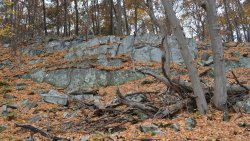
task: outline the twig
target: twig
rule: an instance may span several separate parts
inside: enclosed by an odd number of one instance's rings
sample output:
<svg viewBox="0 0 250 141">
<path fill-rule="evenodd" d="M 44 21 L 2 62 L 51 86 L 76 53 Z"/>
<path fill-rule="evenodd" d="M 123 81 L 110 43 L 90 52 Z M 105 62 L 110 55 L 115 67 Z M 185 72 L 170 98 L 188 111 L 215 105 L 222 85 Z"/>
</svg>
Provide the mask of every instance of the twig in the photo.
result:
<svg viewBox="0 0 250 141">
<path fill-rule="evenodd" d="M 32 132 L 35 134 L 38 133 L 45 137 L 47 137 L 53 140 L 53 141 L 66 140 L 66 139 L 55 136 L 48 133 L 44 131 L 42 131 L 42 130 L 30 125 L 20 124 L 15 123 L 15 126 L 18 127 L 19 127 L 30 130 Z"/>
<path fill-rule="evenodd" d="M 241 84 L 233 71 L 231 71 L 232 74 L 234 78 L 238 85 L 239 85 L 245 89 L 247 92 L 249 89 L 247 87 Z"/>
</svg>

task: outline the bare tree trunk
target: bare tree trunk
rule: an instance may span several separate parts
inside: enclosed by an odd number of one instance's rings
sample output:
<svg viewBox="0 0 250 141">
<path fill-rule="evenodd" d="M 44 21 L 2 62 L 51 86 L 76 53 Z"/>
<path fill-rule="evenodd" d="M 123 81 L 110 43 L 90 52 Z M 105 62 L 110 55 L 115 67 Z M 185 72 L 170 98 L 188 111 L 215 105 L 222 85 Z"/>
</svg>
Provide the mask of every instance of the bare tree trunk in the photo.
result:
<svg viewBox="0 0 250 141">
<path fill-rule="evenodd" d="M 76 14 L 75 28 L 75 33 L 78 37 L 79 31 L 79 19 L 78 6 L 78 1 L 76 0 L 74 0 L 75 8 L 74 6 Z"/>
<path fill-rule="evenodd" d="M 56 10 L 57 14 L 56 19 L 57 24 L 56 22 L 57 32 L 57 36 L 61 35 L 60 34 L 60 25 L 59 27 L 60 21 L 59 22 L 60 18 L 59 5 L 59 0 L 56 0 Z"/>
<path fill-rule="evenodd" d="M 49 35 L 48 34 L 47 31 L 46 18 L 46 13 L 45 0 L 42 0 L 43 6 L 43 16 L 44 28 L 45 36 Z"/>
<path fill-rule="evenodd" d="M 125 22 L 126 28 L 126 35 L 129 35 L 130 33 L 128 22 L 127 16 L 126 7 L 124 0 L 123 1 L 123 10 Z"/>
<path fill-rule="evenodd" d="M 182 56 L 187 67 L 192 84 L 193 90 L 196 97 L 196 102 L 198 109 L 201 114 L 205 114 L 208 112 L 208 108 L 203 89 L 198 75 L 197 70 L 194 65 L 194 62 L 188 48 L 188 43 L 184 35 L 184 33 L 182 30 L 180 23 L 177 18 L 173 9 L 171 1 L 167 0 L 161 0 L 165 10 L 172 29 L 173 34 L 176 36 L 180 49 Z"/>
<path fill-rule="evenodd" d="M 232 25 L 231 25 L 228 13 L 228 7 L 229 9 L 227 0 L 223 0 L 225 12 L 225 16 L 227 24 L 227 30 L 228 30 L 230 34 L 228 36 L 230 41 L 234 41 L 234 37 L 233 32 Z"/>
<path fill-rule="evenodd" d="M 121 0 L 117 0 L 117 24 L 118 34 L 119 36 L 123 35 L 123 31 L 122 16 L 122 11 Z"/>
<path fill-rule="evenodd" d="M 215 82 L 214 91 L 213 102 L 217 108 L 225 111 L 226 109 L 227 111 L 227 99 L 226 78 L 225 69 L 224 56 L 222 43 L 222 39 L 219 33 L 220 28 L 218 22 L 216 10 L 216 1 L 214 0 L 207 0 L 206 6 L 207 12 L 208 23 L 209 27 L 209 31 L 211 38 L 211 42 L 212 46 L 213 56 L 215 68 Z"/>
<path fill-rule="evenodd" d="M 67 28 L 67 0 L 64 0 L 64 36 L 67 36 L 68 29 Z"/>
<path fill-rule="evenodd" d="M 135 13 L 134 20 L 135 34 L 136 35 L 138 31 L 138 8 L 136 0 L 134 3 L 134 15 Z"/>
<path fill-rule="evenodd" d="M 162 68 L 164 73 L 169 76 L 170 74 L 170 47 L 168 46 L 167 35 L 168 35 L 172 34 L 167 31 L 170 30 L 165 28 L 168 28 L 166 24 L 162 23 L 159 22 L 155 16 L 153 9 L 153 7 L 152 0 L 147 0 L 148 12 L 149 15 L 152 21 L 156 26 L 160 28 L 160 30 L 162 38 L 164 38 L 162 50 L 163 54 L 162 57 L 162 61 L 163 65 Z"/>
<path fill-rule="evenodd" d="M 110 12 L 109 15 L 110 13 L 110 19 L 109 32 L 110 35 L 113 35 L 114 31 L 113 26 L 113 0 L 109 0 L 109 6 L 110 10 L 109 8 Z"/>
</svg>

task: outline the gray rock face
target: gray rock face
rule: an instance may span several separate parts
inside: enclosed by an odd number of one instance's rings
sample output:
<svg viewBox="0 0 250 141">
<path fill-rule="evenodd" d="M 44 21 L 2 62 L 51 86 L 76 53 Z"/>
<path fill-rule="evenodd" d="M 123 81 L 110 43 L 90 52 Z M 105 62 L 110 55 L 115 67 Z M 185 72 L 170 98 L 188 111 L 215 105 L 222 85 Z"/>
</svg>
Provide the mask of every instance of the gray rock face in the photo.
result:
<svg viewBox="0 0 250 141">
<path fill-rule="evenodd" d="M 46 74 L 45 69 L 46 68 L 42 68 L 42 69 L 32 71 L 30 75 L 31 79 L 37 82 L 43 82 L 44 79 Z"/>
<path fill-rule="evenodd" d="M 45 102 L 51 103 L 54 104 L 64 105 L 64 106 L 68 104 L 68 96 L 64 94 L 62 94 L 55 90 L 50 90 L 48 94 L 41 94 L 41 96 Z"/>
<path fill-rule="evenodd" d="M 248 99 L 244 101 L 240 101 L 236 103 L 236 106 L 242 110 L 240 111 L 243 111 L 248 114 L 250 114 L 250 98 L 248 98 Z"/>
<path fill-rule="evenodd" d="M 92 60 L 88 60 L 77 63 L 75 68 L 56 70 L 52 71 L 48 71 L 44 68 L 31 71 L 26 78 L 30 78 L 38 82 L 45 82 L 53 85 L 57 87 L 64 88 L 68 91 L 76 90 L 79 88 L 96 88 L 104 86 L 115 85 L 123 84 L 128 81 L 132 81 L 144 77 L 142 74 L 129 70 L 105 71 L 100 70 L 90 67 L 93 65 L 100 65 L 106 67 L 114 66 L 115 67 L 121 66 L 124 63 L 122 59 L 114 58 L 118 55 L 125 54 L 132 57 L 133 60 L 138 61 L 145 62 L 152 61 L 161 62 L 162 50 L 161 52 L 160 46 L 162 38 L 158 35 L 147 34 L 140 36 L 128 36 L 122 39 L 118 37 L 112 36 L 106 36 L 92 39 L 86 42 L 78 41 L 74 41 L 51 40 L 47 42 L 44 48 L 38 49 L 34 44 L 31 48 L 23 49 L 22 52 L 29 55 L 33 56 L 40 55 L 44 53 L 49 53 L 54 51 L 61 50 L 69 49 L 69 52 L 65 54 L 64 59 L 73 61 L 77 59 L 85 59 L 91 56 Z M 173 37 L 169 37 L 168 41 L 171 48 L 173 61 L 179 63 L 183 62 L 178 46 L 176 39 Z M 194 58 L 197 52 L 196 45 L 194 40 L 189 39 L 189 46 L 190 52 Z M 34 60 L 28 63 L 30 64 L 34 64 L 44 61 L 42 60 Z"/>
<path fill-rule="evenodd" d="M 246 57 L 242 57 L 240 60 L 240 64 L 246 68 L 250 68 L 250 58 Z"/>
<path fill-rule="evenodd" d="M 44 77 L 44 82 L 46 82 L 53 85 L 57 87 L 65 88 L 69 85 L 70 81 L 70 76 L 72 71 L 67 69 L 63 69 L 59 70 L 51 71 L 47 73 L 46 74 Z"/>
</svg>

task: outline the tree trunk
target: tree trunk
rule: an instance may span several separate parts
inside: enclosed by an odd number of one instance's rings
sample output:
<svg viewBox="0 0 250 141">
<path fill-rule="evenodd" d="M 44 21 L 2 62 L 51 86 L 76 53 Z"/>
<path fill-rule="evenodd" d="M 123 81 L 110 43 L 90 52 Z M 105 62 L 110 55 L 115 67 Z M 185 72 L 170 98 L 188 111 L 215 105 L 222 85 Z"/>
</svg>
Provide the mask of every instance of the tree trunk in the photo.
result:
<svg viewBox="0 0 250 141">
<path fill-rule="evenodd" d="M 233 32 L 232 25 L 231 25 L 228 13 L 228 8 L 231 8 L 227 6 L 229 5 L 228 4 L 227 0 L 223 0 L 225 12 L 225 16 L 227 24 L 227 30 L 228 30 L 230 34 L 228 35 L 229 39 L 229 41 L 234 41 L 234 37 Z"/>
<path fill-rule="evenodd" d="M 125 21 L 126 29 L 126 35 L 129 35 L 130 33 L 128 22 L 126 8 L 125 1 L 123 0 L 123 12 Z"/>
<path fill-rule="evenodd" d="M 203 89 L 198 75 L 197 70 L 195 67 L 194 62 L 188 48 L 188 43 L 183 31 L 182 30 L 180 23 L 177 18 L 173 9 L 171 1 L 167 0 L 161 0 L 163 5 L 166 12 L 166 16 L 167 16 L 171 26 L 173 34 L 176 36 L 180 49 L 182 56 L 187 67 L 192 84 L 192 89 L 193 87 L 194 94 L 196 97 L 196 102 L 198 109 L 201 114 L 205 114 L 208 112 L 208 108 Z"/>
<path fill-rule="evenodd" d="M 57 24 L 56 22 L 57 34 L 58 37 L 60 34 L 60 24 L 59 26 L 60 22 L 60 14 L 59 10 L 60 12 L 59 7 L 59 0 L 56 0 L 56 10 L 57 14 L 56 19 Z"/>
<path fill-rule="evenodd" d="M 109 32 L 110 35 L 113 35 L 114 32 L 112 31 L 114 31 L 113 26 L 113 0 L 110 0 L 109 3 L 109 9 L 110 7 L 109 11 L 110 9 L 109 15 L 110 13 L 110 19 Z"/>
<path fill-rule="evenodd" d="M 48 34 L 47 31 L 46 18 L 46 13 L 45 0 L 42 0 L 43 6 L 43 16 L 44 28 L 45 36 L 49 35 Z"/>
<path fill-rule="evenodd" d="M 222 39 L 219 33 L 220 28 L 218 22 L 216 10 L 216 1 L 214 0 L 207 0 L 206 6 L 207 12 L 207 18 L 210 36 L 211 36 L 211 43 L 215 68 L 215 82 L 214 91 L 213 102 L 218 109 L 223 110 L 227 110 L 227 95 L 226 82 L 225 66 L 223 48 L 222 43 Z"/>
<path fill-rule="evenodd" d="M 134 3 L 134 15 L 135 13 L 134 20 L 135 34 L 136 35 L 138 31 L 138 8 L 136 0 Z"/>
<path fill-rule="evenodd" d="M 67 36 L 68 29 L 67 28 L 67 0 L 64 0 L 64 36 Z"/>
<path fill-rule="evenodd" d="M 156 26 L 160 28 L 160 30 L 162 38 L 164 38 L 162 49 L 163 54 L 162 57 L 162 61 L 163 65 L 162 68 L 164 73 L 169 76 L 170 74 L 170 47 L 168 46 L 167 35 L 168 35 L 172 34 L 168 32 L 169 28 L 168 28 L 166 24 L 160 23 L 155 16 L 153 9 L 153 7 L 152 0 L 147 0 L 148 12 L 149 15 L 152 21 Z M 166 29 L 167 27 L 168 29 Z"/>
<path fill-rule="evenodd" d="M 75 35 L 77 35 L 78 37 L 79 31 L 79 19 L 78 6 L 78 1 L 76 0 L 74 0 L 75 5 L 74 9 L 75 8 L 76 15 L 75 28 Z"/>
<path fill-rule="evenodd" d="M 118 35 L 121 36 L 123 35 L 123 31 L 122 16 L 122 11 L 121 0 L 117 0 L 117 27 Z"/>
</svg>

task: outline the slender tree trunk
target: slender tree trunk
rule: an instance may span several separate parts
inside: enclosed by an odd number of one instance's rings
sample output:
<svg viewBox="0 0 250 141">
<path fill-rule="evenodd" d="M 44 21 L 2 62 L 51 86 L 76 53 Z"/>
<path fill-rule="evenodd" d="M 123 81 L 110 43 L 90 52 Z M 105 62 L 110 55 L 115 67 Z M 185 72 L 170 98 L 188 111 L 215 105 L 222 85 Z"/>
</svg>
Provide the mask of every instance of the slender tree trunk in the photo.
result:
<svg viewBox="0 0 250 141">
<path fill-rule="evenodd" d="M 79 31 L 79 19 L 78 6 L 78 1 L 76 0 L 74 0 L 75 6 L 76 17 L 75 28 L 75 35 L 77 35 L 78 37 Z"/>
<path fill-rule="evenodd" d="M 68 32 L 67 25 L 67 0 L 64 0 L 64 36 L 67 36 Z"/>
<path fill-rule="evenodd" d="M 220 35 L 219 36 L 219 31 L 220 29 L 217 17 L 216 8 L 216 1 L 214 0 L 207 0 L 206 6 L 207 12 L 207 19 L 209 27 L 209 31 L 211 39 L 212 49 L 214 62 L 215 68 L 215 80 L 214 91 L 213 102 L 217 108 L 223 110 L 223 111 L 227 111 L 227 95 L 226 82 L 227 84 L 225 70 L 224 56 L 222 43 L 222 39 Z"/>
<path fill-rule="evenodd" d="M 48 34 L 47 31 L 46 18 L 46 13 L 45 0 L 42 0 L 43 6 L 43 16 L 44 28 L 45 36 L 49 35 Z"/>
<path fill-rule="evenodd" d="M 196 97 L 196 102 L 198 109 L 201 114 L 205 114 L 208 112 L 208 108 L 207 103 L 205 97 L 204 91 L 201 84 L 197 71 L 196 66 L 195 68 L 194 62 L 188 48 L 188 43 L 183 31 L 182 30 L 180 23 L 177 18 L 174 11 L 172 6 L 172 2 L 168 0 L 161 0 L 165 10 L 172 29 L 173 34 L 176 36 L 180 49 L 182 56 L 187 67 L 192 84 L 192 89 L 193 87 L 194 94 Z"/>
<path fill-rule="evenodd" d="M 56 22 L 57 34 L 58 37 L 60 34 L 60 24 L 59 26 L 60 22 L 60 15 L 59 4 L 59 0 L 56 0 L 56 10 L 57 14 L 56 19 L 57 24 Z"/>
<path fill-rule="evenodd" d="M 125 1 L 123 0 L 123 10 L 125 22 L 126 28 L 126 35 L 129 35 L 130 33 L 128 22 L 126 8 Z"/>
<path fill-rule="evenodd" d="M 110 12 L 109 10 L 110 17 L 110 21 L 109 30 L 109 34 L 112 35 L 114 34 L 113 23 L 113 0 L 110 0 L 109 3 L 110 8 L 109 6 L 110 10 L 109 8 Z"/>
<path fill-rule="evenodd" d="M 225 11 L 225 15 L 224 13 L 226 19 L 227 25 L 227 30 L 229 31 L 229 35 L 228 36 L 230 41 L 234 41 L 234 37 L 233 32 L 232 25 L 231 25 L 228 13 L 228 7 L 229 9 L 227 0 L 223 0 L 224 7 Z"/>
<path fill-rule="evenodd" d="M 123 35 L 123 31 L 122 16 L 122 11 L 121 0 L 117 0 L 117 26 L 118 34 L 119 36 Z"/>
<path fill-rule="evenodd" d="M 164 38 L 162 50 L 163 54 L 162 59 L 163 66 L 162 67 L 164 71 L 162 71 L 168 75 L 169 77 L 170 73 L 170 47 L 168 46 L 167 35 L 168 35 L 172 34 L 167 31 L 170 30 L 165 28 L 169 28 L 166 24 L 160 23 L 155 16 L 153 8 L 152 0 L 147 0 L 148 12 L 149 15 L 152 21 L 156 26 L 160 28 L 160 30 L 162 38 Z"/>
<path fill-rule="evenodd" d="M 135 26 L 134 24 L 135 28 L 135 34 L 137 34 L 138 30 L 138 10 L 137 1 L 135 1 L 134 4 L 134 11 L 135 17 L 134 15 L 134 20 Z"/>
</svg>

